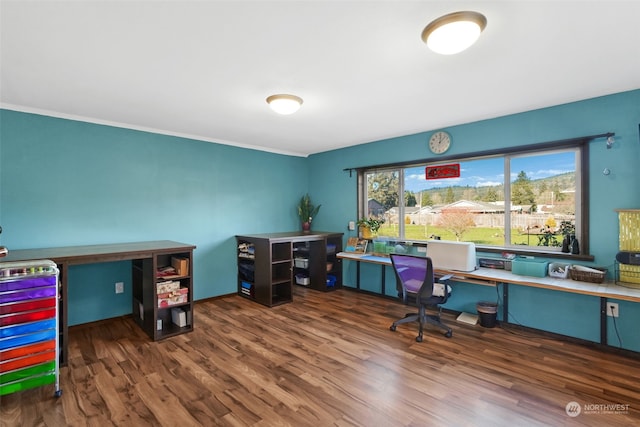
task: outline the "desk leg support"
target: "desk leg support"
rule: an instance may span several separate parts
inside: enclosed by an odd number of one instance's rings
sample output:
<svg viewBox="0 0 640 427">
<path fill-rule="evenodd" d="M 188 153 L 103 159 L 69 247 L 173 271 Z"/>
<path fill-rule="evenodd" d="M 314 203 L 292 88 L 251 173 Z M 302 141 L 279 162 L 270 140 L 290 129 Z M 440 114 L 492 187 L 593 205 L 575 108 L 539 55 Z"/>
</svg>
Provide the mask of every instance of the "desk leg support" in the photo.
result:
<svg viewBox="0 0 640 427">
<path fill-rule="evenodd" d="M 60 300 L 58 301 L 59 305 L 59 348 L 59 366 L 63 367 L 67 366 L 68 358 L 68 281 L 69 267 L 68 263 L 58 263 L 59 275 L 59 282 L 60 290 L 59 294 Z"/>
<path fill-rule="evenodd" d="M 384 297 L 386 294 L 386 280 L 385 269 L 385 265 L 381 265 L 381 270 L 382 268 L 381 275 L 381 292 Z"/>
<path fill-rule="evenodd" d="M 360 262 L 358 261 L 356 261 L 356 287 L 359 291 L 360 289 Z"/>
<path fill-rule="evenodd" d="M 608 338 L 607 335 L 607 298 L 603 297 L 600 297 L 600 343 L 603 345 L 607 345 Z"/>
<path fill-rule="evenodd" d="M 507 324 L 509 323 L 508 316 L 509 299 L 508 297 L 509 293 L 508 290 L 509 286 L 508 283 L 502 283 L 503 288 L 502 303 L 503 309 L 502 318 L 502 322 Z"/>
</svg>

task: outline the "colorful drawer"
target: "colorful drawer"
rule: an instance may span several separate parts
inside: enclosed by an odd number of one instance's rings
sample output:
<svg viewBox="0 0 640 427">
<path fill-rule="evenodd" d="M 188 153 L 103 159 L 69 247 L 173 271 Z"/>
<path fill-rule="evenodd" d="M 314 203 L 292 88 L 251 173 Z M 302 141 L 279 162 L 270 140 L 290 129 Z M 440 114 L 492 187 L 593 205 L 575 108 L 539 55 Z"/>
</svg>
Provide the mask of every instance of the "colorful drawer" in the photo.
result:
<svg viewBox="0 0 640 427">
<path fill-rule="evenodd" d="M 0 396 L 46 385 L 55 384 L 55 396 L 60 396 L 61 392 L 59 385 L 58 300 L 58 270 L 54 262 L 47 260 L 0 263 Z"/>
</svg>

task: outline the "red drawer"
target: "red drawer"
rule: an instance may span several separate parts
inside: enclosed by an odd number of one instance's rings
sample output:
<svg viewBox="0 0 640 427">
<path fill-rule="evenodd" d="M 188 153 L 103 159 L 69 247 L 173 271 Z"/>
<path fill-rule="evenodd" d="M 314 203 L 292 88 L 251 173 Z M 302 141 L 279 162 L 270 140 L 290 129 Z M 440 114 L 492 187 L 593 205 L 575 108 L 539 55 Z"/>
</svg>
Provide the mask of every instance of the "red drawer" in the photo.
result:
<svg viewBox="0 0 640 427">
<path fill-rule="evenodd" d="M 22 323 L 51 318 L 54 318 L 56 314 L 56 310 L 54 306 L 54 308 L 43 310 L 19 313 L 1 316 L 0 317 L 0 327 L 20 323 Z"/>
<path fill-rule="evenodd" d="M 22 302 L 9 303 L 0 305 L 0 315 L 12 313 L 16 313 L 35 310 L 45 308 L 55 307 L 56 301 L 55 297 L 51 298 L 40 299 Z"/>
</svg>

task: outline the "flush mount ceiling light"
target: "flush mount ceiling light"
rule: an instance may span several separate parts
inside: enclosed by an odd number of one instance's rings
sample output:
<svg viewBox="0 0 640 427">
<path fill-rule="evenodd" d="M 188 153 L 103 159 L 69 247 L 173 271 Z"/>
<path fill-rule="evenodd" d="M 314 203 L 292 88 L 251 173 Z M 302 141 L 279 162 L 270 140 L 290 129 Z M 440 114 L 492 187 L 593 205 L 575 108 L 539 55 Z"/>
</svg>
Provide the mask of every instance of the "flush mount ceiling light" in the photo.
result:
<svg viewBox="0 0 640 427">
<path fill-rule="evenodd" d="M 279 114 L 286 115 L 292 114 L 296 112 L 302 105 L 303 101 L 300 97 L 294 95 L 286 94 L 275 94 L 277 95 L 272 95 L 266 98 L 266 101 L 269 105 L 272 110 Z"/>
<path fill-rule="evenodd" d="M 422 38 L 429 48 L 435 52 L 440 54 L 449 55 L 461 52 L 475 43 L 486 26 L 487 22 L 486 18 L 482 14 L 471 11 L 463 11 L 448 14 L 440 17 L 428 24 L 422 32 Z"/>
</svg>

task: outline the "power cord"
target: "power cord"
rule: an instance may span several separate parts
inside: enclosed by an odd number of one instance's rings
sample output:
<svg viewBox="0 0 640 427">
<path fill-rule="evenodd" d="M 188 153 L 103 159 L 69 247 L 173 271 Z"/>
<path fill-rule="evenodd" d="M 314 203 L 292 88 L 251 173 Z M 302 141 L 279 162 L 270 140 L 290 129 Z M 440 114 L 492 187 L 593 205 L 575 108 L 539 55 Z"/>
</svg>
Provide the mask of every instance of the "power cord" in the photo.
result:
<svg viewBox="0 0 640 427">
<path fill-rule="evenodd" d="M 610 316 L 613 320 L 614 329 L 619 342 L 619 347 L 622 348 L 622 341 L 619 332 L 616 318 L 614 315 L 614 306 L 608 304 L 607 306 L 610 311 Z"/>
</svg>

